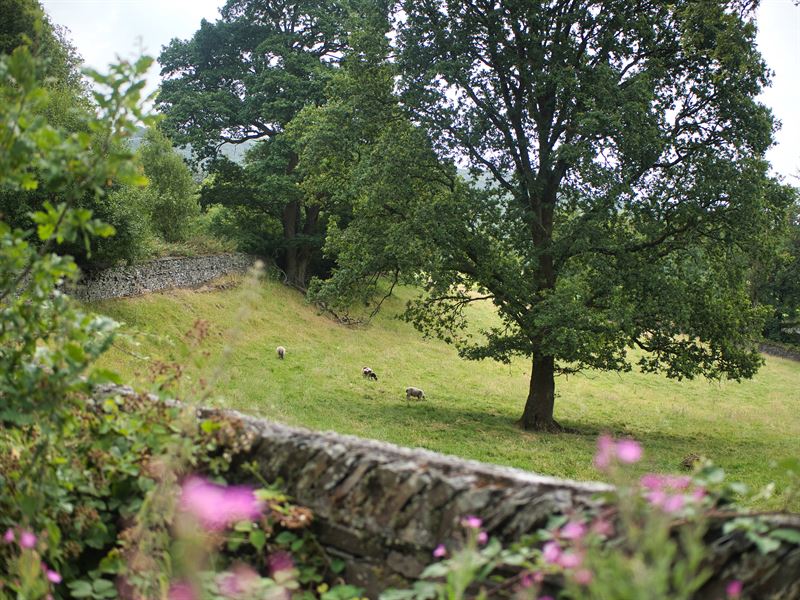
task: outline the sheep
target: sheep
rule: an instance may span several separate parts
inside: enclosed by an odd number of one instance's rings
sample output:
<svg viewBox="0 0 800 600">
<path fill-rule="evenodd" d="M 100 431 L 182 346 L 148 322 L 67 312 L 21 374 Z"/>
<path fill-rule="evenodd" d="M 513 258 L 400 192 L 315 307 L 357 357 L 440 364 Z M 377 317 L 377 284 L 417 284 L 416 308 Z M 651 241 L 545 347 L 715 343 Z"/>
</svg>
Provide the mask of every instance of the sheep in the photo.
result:
<svg viewBox="0 0 800 600">
<path fill-rule="evenodd" d="M 276 349 L 277 354 L 278 358 L 282 360 L 285 358 L 286 350 L 283 346 L 278 346 Z"/>
<path fill-rule="evenodd" d="M 366 366 L 362 368 L 362 373 L 363 377 L 377 381 L 378 379 L 377 374 L 369 367 Z"/>
<path fill-rule="evenodd" d="M 426 398 L 424 391 L 415 387 L 407 387 L 406 390 L 406 399 L 409 400 L 413 397 L 422 400 Z"/>
</svg>

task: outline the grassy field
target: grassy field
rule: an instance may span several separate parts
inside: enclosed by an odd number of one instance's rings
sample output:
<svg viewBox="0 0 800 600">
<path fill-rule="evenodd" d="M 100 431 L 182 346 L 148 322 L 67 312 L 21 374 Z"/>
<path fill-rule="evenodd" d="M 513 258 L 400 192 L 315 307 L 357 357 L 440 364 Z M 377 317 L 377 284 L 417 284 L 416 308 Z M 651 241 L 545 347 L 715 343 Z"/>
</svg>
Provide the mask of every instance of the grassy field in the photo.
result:
<svg viewBox="0 0 800 600">
<path fill-rule="evenodd" d="M 148 359 L 175 359 L 186 366 L 186 386 L 196 385 L 201 376 L 212 382 L 211 402 L 290 424 L 349 433 L 573 479 L 600 479 L 591 463 L 597 435 L 603 432 L 632 437 L 644 443 L 647 452 L 639 469 L 674 473 L 685 456 L 693 452 L 710 458 L 725 469 L 731 480 L 743 481 L 756 490 L 774 479 L 781 490 L 787 479 L 771 462 L 800 454 L 800 363 L 770 357 L 756 379 L 742 383 L 676 382 L 656 375 L 591 373 L 557 380 L 556 418 L 575 433 L 553 435 L 523 432 L 513 424 L 521 413 L 528 388 L 529 362 L 523 359 L 506 366 L 495 362 L 467 362 L 460 359 L 453 348 L 435 340 L 424 340 L 411 326 L 395 318 L 402 301 L 394 298 L 368 328 L 347 328 L 333 322 L 305 303 L 299 294 L 275 282 L 241 287 L 230 285 L 199 291 L 181 290 L 131 299 L 97 303 L 94 308 L 119 320 L 132 339 L 122 339 L 103 360 L 103 366 L 114 368 L 129 381 L 148 386 Z M 209 338 L 187 356 L 182 338 L 198 318 L 210 322 Z M 410 385 L 424 388 L 428 401 L 406 403 L 404 388 Z M 490 306 L 475 308 L 478 321 L 489 322 L 494 318 Z M 364 381 L 359 371 L 367 364 L 380 376 L 377 382 Z M 779 498 L 758 501 L 760 507 L 780 507 Z M 277 360 L 275 346 L 287 347 L 286 361 Z M 790 508 L 800 510 L 797 501 Z"/>
</svg>

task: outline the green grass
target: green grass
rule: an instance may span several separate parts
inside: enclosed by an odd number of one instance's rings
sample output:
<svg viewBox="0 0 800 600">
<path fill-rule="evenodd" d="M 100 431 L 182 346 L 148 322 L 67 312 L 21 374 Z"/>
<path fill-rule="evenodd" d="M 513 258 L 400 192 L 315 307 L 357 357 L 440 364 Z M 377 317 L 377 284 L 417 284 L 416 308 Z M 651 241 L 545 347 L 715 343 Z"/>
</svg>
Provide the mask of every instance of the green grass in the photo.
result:
<svg viewBox="0 0 800 600">
<path fill-rule="evenodd" d="M 705 456 L 724 468 L 732 481 L 742 481 L 756 489 L 774 480 L 781 490 L 787 479 L 770 464 L 775 460 L 800 455 L 800 364 L 770 356 L 757 378 L 744 382 L 673 381 L 654 375 L 591 372 L 557 380 L 556 419 L 575 433 L 545 434 L 523 432 L 514 425 L 521 413 L 528 388 L 529 362 L 523 359 L 509 364 L 461 361 L 453 348 L 435 340 L 425 340 L 409 325 L 393 317 L 400 310 L 402 299 L 393 299 L 369 327 L 349 328 L 336 324 L 305 303 L 299 293 L 269 281 L 248 295 L 242 288 L 201 291 L 180 290 L 138 298 L 97 303 L 94 308 L 125 323 L 124 332 L 140 332 L 138 348 L 123 340 L 103 359 L 103 365 L 118 370 L 127 380 L 147 386 L 147 361 L 131 355 L 176 359 L 190 365 L 185 375 L 189 383 L 217 372 L 210 402 L 291 424 L 363 436 L 572 479 L 601 479 L 591 463 L 597 435 L 606 430 L 616 436 L 631 436 L 643 442 L 647 451 L 639 470 L 678 471 L 681 460 L 691 452 Z M 209 355 L 193 354 L 201 368 L 181 354 L 177 342 L 199 317 L 211 323 L 210 336 L 203 347 Z M 428 401 L 406 403 L 404 388 L 410 385 L 424 388 Z M 494 318 L 490 306 L 475 308 L 477 320 L 487 323 Z M 359 370 L 367 364 L 379 375 L 379 382 L 364 381 Z M 277 360 L 275 346 L 287 347 L 286 361 Z M 761 507 L 780 507 L 778 498 L 756 503 Z"/>
</svg>

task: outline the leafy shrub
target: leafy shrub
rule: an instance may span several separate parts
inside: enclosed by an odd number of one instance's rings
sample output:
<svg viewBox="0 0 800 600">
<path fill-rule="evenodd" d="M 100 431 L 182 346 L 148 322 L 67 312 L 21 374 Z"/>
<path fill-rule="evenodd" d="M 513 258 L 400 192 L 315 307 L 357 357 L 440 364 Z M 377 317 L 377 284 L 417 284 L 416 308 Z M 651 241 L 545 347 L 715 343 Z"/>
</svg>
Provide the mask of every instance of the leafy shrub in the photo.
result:
<svg viewBox="0 0 800 600">
<path fill-rule="evenodd" d="M 192 177 L 192 173 L 182 158 L 174 150 L 168 138 L 158 128 L 152 128 L 146 131 L 143 144 L 137 152 L 144 171 L 150 182 L 146 192 L 149 202 L 148 209 L 154 231 L 165 240 L 169 242 L 185 241 L 192 232 L 195 220 L 199 216 L 200 210 L 198 201 L 197 186 Z"/>
<path fill-rule="evenodd" d="M 147 212 L 149 201 L 146 189 L 134 186 L 121 186 L 110 191 L 106 195 L 92 203 L 92 214 L 115 229 L 115 236 L 97 240 L 92 244 L 91 251 L 87 252 L 83 246 L 66 245 L 62 251 L 72 253 L 83 270 L 90 271 L 107 268 L 122 263 L 134 263 L 145 259 L 152 255 L 155 242 Z"/>
</svg>

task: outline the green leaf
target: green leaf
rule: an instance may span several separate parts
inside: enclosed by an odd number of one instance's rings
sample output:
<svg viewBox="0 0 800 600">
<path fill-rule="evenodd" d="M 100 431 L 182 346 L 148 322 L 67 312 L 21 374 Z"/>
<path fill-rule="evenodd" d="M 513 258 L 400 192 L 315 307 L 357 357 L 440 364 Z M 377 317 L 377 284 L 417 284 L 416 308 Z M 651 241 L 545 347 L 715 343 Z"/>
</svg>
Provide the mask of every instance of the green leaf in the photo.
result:
<svg viewBox="0 0 800 600">
<path fill-rule="evenodd" d="M 778 540 L 768 537 L 755 534 L 750 534 L 746 537 L 754 542 L 761 554 L 766 555 L 780 548 L 781 544 Z"/>
<path fill-rule="evenodd" d="M 77 598 L 85 598 L 92 597 L 93 593 L 92 584 L 84 580 L 79 580 L 72 582 L 68 583 L 72 597 Z"/>
<path fill-rule="evenodd" d="M 333 573 L 338 574 L 342 573 L 346 567 L 346 563 L 343 559 L 332 559 L 330 564 L 330 568 Z"/>
<path fill-rule="evenodd" d="M 770 537 L 789 542 L 793 544 L 800 545 L 800 531 L 793 529 L 778 529 L 769 533 Z"/>
<path fill-rule="evenodd" d="M 289 531 L 284 531 L 280 533 L 275 537 L 275 543 L 282 545 L 287 545 L 297 540 L 297 535 Z"/>
<path fill-rule="evenodd" d="M 114 584 L 110 581 L 102 578 L 94 581 L 92 586 L 95 592 L 102 593 L 114 588 Z"/>
<path fill-rule="evenodd" d="M 249 539 L 251 544 L 259 551 L 263 549 L 266 543 L 266 535 L 264 531 L 260 529 L 255 529 L 250 532 Z"/>
</svg>

